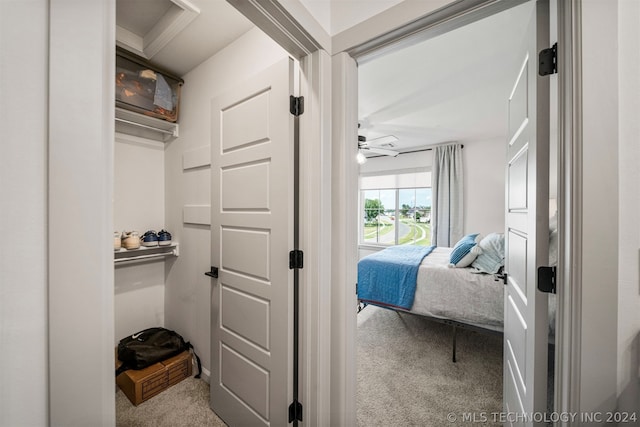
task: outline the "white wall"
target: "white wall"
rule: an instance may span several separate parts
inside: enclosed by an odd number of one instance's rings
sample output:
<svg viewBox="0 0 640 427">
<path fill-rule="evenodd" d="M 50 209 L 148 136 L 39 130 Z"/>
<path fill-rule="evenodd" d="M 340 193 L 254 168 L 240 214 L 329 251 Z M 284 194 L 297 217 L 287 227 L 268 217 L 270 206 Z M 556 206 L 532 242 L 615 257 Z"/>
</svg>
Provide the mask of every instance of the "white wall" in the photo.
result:
<svg viewBox="0 0 640 427">
<path fill-rule="evenodd" d="M 361 165 L 359 170 L 360 174 L 369 174 L 387 171 L 395 171 L 404 169 L 421 168 L 427 168 L 430 170 L 432 166 L 432 151 L 425 151 L 415 153 L 399 155 L 395 157 L 386 156 L 369 158 L 367 162 Z"/>
<path fill-rule="evenodd" d="M 0 146 L 0 234 L 4 242 L 0 247 L 0 341 L 3 349 L 0 355 L 0 426 L 43 426 L 48 424 L 47 367 L 47 188 L 47 109 L 46 103 L 48 74 L 46 57 L 47 45 L 48 2 L 44 0 L 24 2 L 1 0 L 0 6 L 0 115 L 3 119 L 2 142 Z"/>
<path fill-rule="evenodd" d="M 618 139 L 618 49 L 618 2 L 595 0 L 582 0 L 583 116 L 582 143 L 582 226 L 582 287 L 580 407 L 580 411 L 612 411 L 616 408 L 617 388 L 617 355 L 613 349 L 618 348 L 617 338 L 618 318 L 618 220 L 619 216 L 618 173 L 618 150 L 620 145 Z"/>
<path fill-rule="evenodd" d="M 329 34 L 334 35 L 343 31 L 351 27 L 355 24 L 362 22 L 369 18 L 389 9 L 393 6 L 403 2 L 403 0 L 380 0 L 363 2 L 343 1 L 334 1 L 330 1 L 330 17 L 331 17 Z"/>
<path fill-rule="evenodd" d="M 0 230 L 5 243 L 0 250 L 0 337 L 4 350 L 0 359 L 0 425 L 14 426 L 75 425 L 115 425 L 113 334 L 112 190 L 113 182 L 113 80 L 115 15 L 114 2 L 22 1 L 1 0 L 0 6 L 0 112 L 4 120 L 0 175 Z M 82 337 L 84 345 L 81 358 L 75 349 L 78 337 Z M 81 68 L 85 73 L 72 73 Z"/>
<path fill-rule="evenodd" d="M 619 261 L 618 318 L 618 376 L 617 380 L 618 406 L 621 411 L 640 411 L 640 267 L 640 194 L 638 187 L 640 180 L 640 126 L 640 97 L 640 9 L 640 2 L 633 0 L 624 0 L 619 3 L 618 19 L 619 23 L 618 39 L 619 45 L 619 175 Z"/>
<path fill-rule="evenodd" d="M 371 1 L 363 2 L 357 2 L 360 7 L 352 10 L 357 14 L 346 13 L 342 16 L 332 12 L 332 27 L 342 30 L 332 37 L 332 53 L 339 53 L 364 43 L 373 38 L 389 32 L 404 25 L 410 24 L 419 18 L 435 12 L 457 1 L 453 0 L 424 0 L 420 1 L 404 0 L 388 8 L 391 2 L 385 2 L 384 7 L 378 7 L 379 3 Z"/>
<path fill-rule="evenodd" d="M 141 234 L 148 230 L 159 231 L 165 227 L 165 203 L 164 144 L 159 142 L 141 143 L 124 135 L 116 136 L 114 151 L 114 231 L 137 231 Z M 115 290 L 114 310 L 115 320 L 115 343 L 124 337 L 149 327 L 164 326 L 164 301 L 165 261 L 169 266 L 173 259 L 158 258 L 153 260 L 120 263 L 116 264 L 114 284 Z"/>
<path fill-rule="evenodd" d="M 166 207 L 167 226 L 172 232 L 175 239 L 180 242 L 180 255 L 166 272 L 165 309 L 165 326 L 177 331 L 193 344 L 206 370 L 210 369 L 210 337 L 211 279 L 203 274 L 211 267 L 211 255 L 210 226 L 206 224 L 183 224 L 183 206 L 206 206 L 209 210 L 211 190 L 210 156 L 207 151 L 210 146 L 210 107 L 212 98 L 247 79 L 252 75 L 287 56 L 279 46 L 257 29 L 253 29 L 231 44 L 226 48 L 184 76 L 185 83 L 182 90 L 180 118 L 180 137 L 167 145 L 165 153 Z M 183 158 L 184 154 L 205 157 L 203 166 L 183 170 Z"/>
<path fill-rule="evenodd" d="M 113 345 L 114 327 L 113 304 L 113 214 L 112 210 L 114 129 L 115 7 L 115 2 L 80 2 L 73 0 L 49 0 L 49 62 L 48 118 L 49 136 L 48 191 L 49 225 L 48 242 L 49 388 L 50 425 L 61 426 L 113 425 L 115 421 L 114 358 Z M 78 337 L 82 337 L 82 357 L 75 357 Z"/>
<path fill-rule="evenodd" d="M 129 139 L 126 135 L 116 135 L 116 141 L 114 149 L 114 196 L 113 200 L 114 230 L 119 232 L 135 230 L 141 233 L 151 229 L 158 231 L 164 227 L 165 186 L 164 159 L 164 143 L 153 141 L 148 143 L 136 142 L 134 138 Z"/>
<path fill-rule="evenodd" d="M 497 139 L 465 143 L 463 152 L 465 167 L 464 186 L 464 204 L 465 208 L 463 233 L 480 233 L 484 236 L 493 232 L 504 232 L 505 224 L 505 213 L 504 209 L 505 203 L 505 171 L 506 147 L 505 139 L 499 138 Z"/>
</svg>

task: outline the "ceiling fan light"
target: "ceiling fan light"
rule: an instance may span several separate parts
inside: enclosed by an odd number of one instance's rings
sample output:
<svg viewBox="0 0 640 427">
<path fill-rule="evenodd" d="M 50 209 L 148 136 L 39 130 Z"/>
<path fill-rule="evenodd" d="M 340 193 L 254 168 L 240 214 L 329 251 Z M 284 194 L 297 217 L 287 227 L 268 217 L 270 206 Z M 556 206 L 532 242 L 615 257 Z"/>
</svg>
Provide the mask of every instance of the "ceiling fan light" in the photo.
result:
<svg viewBox="0 0 640 427">
<path fill-rule="evenodd" d="M 358 164 L 362 165 L 362 164 L 366 163 L 367 159 L 361 151 L 358 151 L 356 158 Z"/>
</svg>

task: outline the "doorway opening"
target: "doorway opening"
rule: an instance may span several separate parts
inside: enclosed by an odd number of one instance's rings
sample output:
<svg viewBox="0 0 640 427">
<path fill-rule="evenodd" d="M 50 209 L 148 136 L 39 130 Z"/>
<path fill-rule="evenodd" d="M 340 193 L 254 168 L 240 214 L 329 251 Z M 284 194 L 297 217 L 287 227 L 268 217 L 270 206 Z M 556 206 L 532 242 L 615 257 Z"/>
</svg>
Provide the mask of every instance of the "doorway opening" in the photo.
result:
<svg viewBox="0 0 640 427">
<path fill-rule="evenodd" d="M 478 234 L 477 241 L 505 232 L 505 166 L 508 135 L 508 99 L 513 87 L 513 77 L 522 65 L 521 57 L 515 53 L 522 43 L 534 5 L 528 2 L 427 39 L 419 35 L 358 58 L 359 211 L 358 255 L 360 259 L 397 245 L 433 245 L 432 178 L 435 146 L 458 143 L 463 145 L 464 231 L 451 245 L 465 235 Z M 357 341 L 358 399 L 358 424 L 366 425 L 379 418 L 389 422 L 428 423 L 442 422 L 449 413 L 478 421 L 488 414 L 501 412 L 503 407 L 503 360 L 502 323 L 504 301 L 501 271 L 487 272 L 497 291 L 481 298 L 476 291 L 456 294 L 455 301 L 449 301 L 441 290 L 420 291 L 430 273 L 419 271 L 416 299 L 409 309 L 393 311 L 370 304 L 359 304 Z M 551 318 L 549 335 L 548 410 L 553 411 L 554 318 Z M 555 216 L 556 172 L 553 166 L 550 170 L 550 224 Z M 487 313 L 474 317 L 491 305 L 499 308 L 495 323 Z M 470 280 L 476 283 L 482 274 L 477 266 L 469 265 Z M 420 266 L 429 265 L 429 254 Z M 456 362 L 452 362 L 452 352 L 457 353 Z"/>
</svg>

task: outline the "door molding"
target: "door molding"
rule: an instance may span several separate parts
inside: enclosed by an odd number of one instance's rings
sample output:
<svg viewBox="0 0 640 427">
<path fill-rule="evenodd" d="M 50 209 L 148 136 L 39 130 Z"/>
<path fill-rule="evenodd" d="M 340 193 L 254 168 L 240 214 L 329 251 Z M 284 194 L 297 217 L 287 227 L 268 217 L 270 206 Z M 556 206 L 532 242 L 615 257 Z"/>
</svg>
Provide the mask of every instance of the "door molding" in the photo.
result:
<svg viewBox="0 0 640 427">
<path fill-rule="evenodd" d="M 410 23 L 378 36 L 358 45 L 347 48 L 346 51 L 361 64 L 374 58 L 395 50 L 400 46 L 405 46 L 417 43 L 443 34 L 471 23 L 524 3 L 530 0 L 468 0 L 463 2 L 455 2 L 442 8 L 418 18 Z"/>
<path fill-rule="evenodd" d="M 285 49 L 290 55 L 299 60 L 321 48 L 330 52 L 330 38 L 305 8 L 300 5 L 296 9 L 296 18 L 277 0 L 226 0 L 228 2 Z M 289 2 L 288 9 L 296 6 L 296 2 Z"/>
<path fill-rule="evenodd" d="M 555 367 L 555 407 L 557 412 L 578 412 L 580 407 L 581 337 L 582 300 L 582 237 L 583 233 L 582 212 L 583 201 L 582 142 L 582 47 L 581 0 L 558 1 L 558 80 L 558 228 L 559 236 L 557 286 L 557 314 Z"/>
<path fill-rule="evenodd" d="M 331 59 L 326 51 L 318 50 L 301 59 L 301 94 L 305 100 L 305 112 L 300 117 L 299 195 L 300 247 L 304 252 L 305 266 L 300 272 L 300 369 L 299 400 L 304 406 L 304 422 L 312 426 L 329 425 L 331 373 L 331 291 L 332 251 L 331 232 L 332 228 L 330 212 L 332 204 L 330 178 L 332 174 L 330 137 L 331 123 L 328 118 L 331 112 L 330 100 L 326 92 L 331 89 Z"/>
<path fill-rule="evenodd" d="M 331 344 L 332 348 L 331 419 L 331 426 L 357 426 L 356 415 L 357 366 L 356 361 L 357 325 L 357 299 L 355 286 L 357 281 L 358 202 L 357 132 L 357 65 L 355 60 L 345 52 L 333 56 L 332 73 L 332 127 L 331 131 L 333 143 L 332 186 L 332 230 L 333 244 L 332 285 L 331 306 L 333 313 Z"/>
</svg>

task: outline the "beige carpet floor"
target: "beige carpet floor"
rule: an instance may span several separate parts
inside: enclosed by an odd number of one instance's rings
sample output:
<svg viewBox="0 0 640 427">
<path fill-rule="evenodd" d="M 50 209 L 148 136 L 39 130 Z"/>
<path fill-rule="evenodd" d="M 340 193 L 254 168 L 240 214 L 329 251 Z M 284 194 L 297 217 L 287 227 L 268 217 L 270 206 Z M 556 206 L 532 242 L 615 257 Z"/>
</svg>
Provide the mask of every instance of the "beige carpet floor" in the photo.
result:
<svg viewBox="0 0 640 427">
<path fill-rule="evenodd" d="M 457 340 L 457 363 L 452 363 L 452 327 L 432 321 L 420 316 L 397 312 L 368 305 L 358 316 L 358 406 L 357 419 L 360 427 L 379 426 L 396 426 L 499 425 L 490 414 L 502 411 L 502 337 L 458 329 Z M 463 422 L 464 413 L 475 416 L 472 422 Z"/>
<path fill-rule="evenodd" d="M 224 422 L 218 418 L 209 406 L 209 384 L 203 380 L 190 377 L 135 407 L 128 399 L 122 391 L 118 389 L 116 393 L 116 427 L 188 427 L 211 426 L 216 427 L 227 426 Z"/>
<path fill-rule="evenodd" d="M 357 419 L 360 427 L 422 426 L 498 425 L 492 422 L 490 413 L 502 411 L 502 337 L 461 330 L 458 331 L 458 363 L 451 362 L 452 327 L 430 321 L 422 317 L 368 306 L 358 316 L 358 360 Z M 116 426 L 121 427 L 179 427 L 226 426 L 209 408 L 209 385 L 203 380 L 190 377 L 136 407 L 127 398 L 121 390 L 116 391 Z M 463 414 L 476 414 L 475 422 L 462 422 Z M 456 416 L 455 423 L 446 417 L 451 413 Z M 487 414 L 488 422 L 479 422 L 483 414 Z"/>
</svg>

